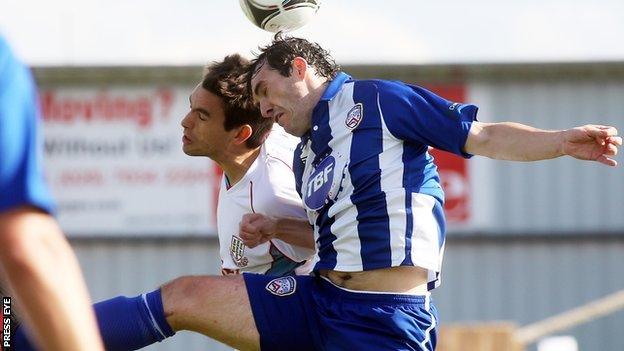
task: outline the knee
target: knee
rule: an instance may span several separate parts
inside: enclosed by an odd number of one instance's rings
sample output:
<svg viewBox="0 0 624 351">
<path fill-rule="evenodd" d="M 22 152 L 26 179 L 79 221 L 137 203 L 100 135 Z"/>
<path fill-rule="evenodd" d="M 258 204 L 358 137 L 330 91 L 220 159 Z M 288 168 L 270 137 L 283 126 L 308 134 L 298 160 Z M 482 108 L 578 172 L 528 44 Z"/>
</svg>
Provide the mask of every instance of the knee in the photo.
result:
<svg viewBox="0 0 624 351">
<path fill-rule="evenodd" d="M 212 277 L 198 276 L 184 276 L 175 279 L 165 284 L 161 287 L 161 291 L 164 311 L 167 319 L 172 325 L 182 323 L 192 317 L 194 312 L 198 310 L 205 298 L 210 295 L 211 288 L 214 284 Z M 179 324 L 178 327 L 184 327 Z"/>
<path fill-rule="evenodd" d="M 201 289 L 205 289 L 208 285 L 203 281 L 207 277 L 189 276 L 182 276 L 164 284 L 161 288 L 163 299 L 165 299 L 179 302 L 182 301 L 192 301 L 199 294 Z"/>
</svg>

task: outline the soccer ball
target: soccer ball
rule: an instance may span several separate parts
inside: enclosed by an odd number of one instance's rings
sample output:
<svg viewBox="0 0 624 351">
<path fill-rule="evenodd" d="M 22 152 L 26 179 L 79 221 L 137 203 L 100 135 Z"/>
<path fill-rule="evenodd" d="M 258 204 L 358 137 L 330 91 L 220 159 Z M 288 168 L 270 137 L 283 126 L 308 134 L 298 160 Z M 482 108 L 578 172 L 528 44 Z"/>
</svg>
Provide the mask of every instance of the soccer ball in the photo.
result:
<svg viewBox="0 0 624 351">
<path fill-rule="evenodd" d="M 242 9 L 250 21 L 262 29 L 272 32 L 277 32 L 281 31 L 286 32 L 300 28 L 310 21 L 318 11 L 320 4 L 320 0 L 239 0 Z"/>
</svg>

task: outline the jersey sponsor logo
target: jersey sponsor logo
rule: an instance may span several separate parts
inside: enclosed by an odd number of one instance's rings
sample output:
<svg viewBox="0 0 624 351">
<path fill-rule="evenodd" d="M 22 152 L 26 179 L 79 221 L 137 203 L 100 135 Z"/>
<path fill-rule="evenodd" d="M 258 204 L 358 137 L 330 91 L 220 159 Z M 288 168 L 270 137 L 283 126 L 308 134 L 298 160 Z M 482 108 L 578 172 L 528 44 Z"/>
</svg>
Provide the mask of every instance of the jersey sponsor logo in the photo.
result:
<svg viewBox="0 0 624 351">
<path fill-rule="evenodd" d="M 287 277 L 282 277 L 271 280 L 266 286 L 266 289 L 271 293 L 277 296 L 287 296 L 293 294 L 296 290 L 296 280 L 290 276 L 285 276 Z"/>
<path fill-rule="evenodd" d="M 230 254 L 233 261 L 238 267 L 246 267 L 248 264 L 248 258 L 244 256 L 245 246 L 243 242 L 240 238 L 236 236 L 232 236 L 230 247 Z"/>
<path fill-rule="evenodd" d="M 357 103 L 347 114 L 347 116 L 345 120 L 345 124 L 348 128 L 352 130 L 356 128 L 360 123 L 363 117 L 363 106 L 361 103 Z"/>
<path fill-rule="evenodd" d="M 304 200 L 307 207 L 312 210 L 317 210 L 323 207 L 327 202 L 327 196 L 330 190 L 333 181 L 335 164 L 335 158 L 330 155 L 317 165 L 308 180 L 305 197 Z"/>
</svg>

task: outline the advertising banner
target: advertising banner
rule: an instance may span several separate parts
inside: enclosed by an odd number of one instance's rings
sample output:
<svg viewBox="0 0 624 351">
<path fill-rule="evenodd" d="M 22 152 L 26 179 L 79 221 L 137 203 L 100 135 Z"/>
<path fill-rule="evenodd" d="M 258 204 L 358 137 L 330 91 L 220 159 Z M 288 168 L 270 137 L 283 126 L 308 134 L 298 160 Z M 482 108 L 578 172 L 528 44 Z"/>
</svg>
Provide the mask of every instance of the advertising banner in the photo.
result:
<svg viewBox="0 0 624 351">
<path fill-rule="evenodd" d="M 216 235 L 215 209 L 221 173 L 219 167 L 206 157 L 191 157 L 184 154 L 181 148 L 182 129 L 180 122 L 188 110 L 190 87 L 172 86 L 152 88 L 115 86 L 104 89 L 95 87 L 44 89 L 40 91 L 41 107 L 45 125 L 44 157 L 47 179 L 58 205 L 57 217 L 64 231 L 71 236 L 173 236 Z M 432 149 L 445 191 L 447 220 L 450 225 L 467 224 L 471 221 L 470 204 L 470 179 L 466 160 L 448 153 Z M 465 88 L 460 85 L 427 86 L 445 98 L 454 101 L 465 101 Z"/>
<path fill-rule="evenodd" d="M 45 125 L 44 155 L 47 179 L 58 205 L 57 216 L 62 227 L 70 236 L 119 235 L 215 235 L 215 189 L 219 180 L 215 164 L 205 157 L 191 157 L 184 154 L 181 148 L 182 128 L 179 123 L 188 110 L 188 96 L 191 89 L 178 87 L 150 88 L 115 87 L 110 89 L 87 88 L 60 88 L 40 91 L 41 107 Z"/>
</svg>

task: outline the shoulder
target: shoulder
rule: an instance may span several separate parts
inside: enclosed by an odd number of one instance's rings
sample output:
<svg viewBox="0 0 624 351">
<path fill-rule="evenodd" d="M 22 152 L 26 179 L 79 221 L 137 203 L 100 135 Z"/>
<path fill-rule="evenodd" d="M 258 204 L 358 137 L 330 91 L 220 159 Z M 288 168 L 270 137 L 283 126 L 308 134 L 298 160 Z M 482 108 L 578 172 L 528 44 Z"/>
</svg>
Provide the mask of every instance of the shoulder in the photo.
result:
<svg viewBox="0 0 624 351">
<path fill-rule="evenodd" d="M 20 62 L 20 61 L 15 55 L 6 41 L 0 35 L 0 85 L 9 86 L 11 87 L 11 91 L 18 91 L 17 86 L 26 87 L 32 90 L 33 83 L 31 74 L 29 68 Z M 5 91 L 3 87 L 2 91 Z"/>
<path fill-rule="evenodd" d="M 383 99 L 396 99 L 407 98 L 417 94 L 417 87 L 405 83 L 400 81 L 396 81 L 376 79 L 370 79 L 366 80 L 354 80 L 352 89 L 354 97 L 358 96 L 362 97 L 373 96 Z"/>
<path fill-rule="evenodd" d="M 266 156 L 266 162 L 276 162 L 286 164 L 290 169 L 292 166 L 293 155 L 300 141 L 299 139 L 287 133 L 279 126 L 274 126 L 263 146 L 263 152 Z"/>
<path fill-rule="evenodd" d="M 370 90 L 374 90 L 378 92 L 391 93 L 396 93 L 409 92 L 413 91 L 412 86 L 401 81 L 394 80 L 372 79 L 368 79 L 364 80 L 353 80 L 355 86 L 361 89 Z"/>
</svg>

